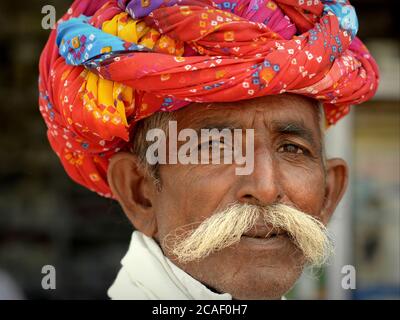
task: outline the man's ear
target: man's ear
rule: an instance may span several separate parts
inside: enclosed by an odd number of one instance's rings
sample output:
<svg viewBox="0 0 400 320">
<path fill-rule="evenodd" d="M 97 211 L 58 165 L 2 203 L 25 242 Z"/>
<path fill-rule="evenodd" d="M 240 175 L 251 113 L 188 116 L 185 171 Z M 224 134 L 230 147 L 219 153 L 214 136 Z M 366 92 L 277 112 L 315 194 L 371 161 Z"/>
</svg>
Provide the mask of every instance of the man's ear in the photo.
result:
<svg viewBox="0 0 400 320">
<path fill-rule="evenodd" d="M 346 163 L 343 159 L 338 158 L 328 159 L 326 165 L 326 176 L 325 199 L 324 206 L 321 217 L 322 222 L 326 225 L 329 221 L 332 215 L 343 196 L 346 190 L 348 182 L 348 167 Z"/>
<path fill-rule="evenodd" d="M 142 232 L 152 238 L 157 232 L 156 215 L 155 215 L 153 202 L 155 198 L 156 187 L 153 179 L 146 168 L 141 164 L 137 156 L 126 152 L 120 152 L 113 156 L 110 161 L 107 174 L 110 187 L 114 195 L 120 204 L 128 218 L 132 222 L 136 229 Z"/>
</svg>

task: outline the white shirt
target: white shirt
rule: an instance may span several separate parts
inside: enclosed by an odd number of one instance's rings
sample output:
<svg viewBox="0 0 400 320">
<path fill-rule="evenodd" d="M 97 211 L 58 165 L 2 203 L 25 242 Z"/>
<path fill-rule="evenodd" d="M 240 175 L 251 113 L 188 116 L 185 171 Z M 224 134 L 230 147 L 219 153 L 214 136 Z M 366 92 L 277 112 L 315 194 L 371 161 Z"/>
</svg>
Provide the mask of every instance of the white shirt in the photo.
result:
<svg viewBox="0 0 400 320">
<path fill-rule="evenodd" d="M 129 249 L 125 256 L 121 261 L 122 266 L 114 282 L 108 291 L 108 296 L 112 299 L 124 300 L 129 299 L 154 300 L 162 299 L 169 300 L 232 300 L 232 296 L 227 293 L 219 294 L 212 291 L 171 262 L 163 253 L 156 241 L 149 237 L 138 231 L 134 231 L 132 237 Z"/>
</svg>

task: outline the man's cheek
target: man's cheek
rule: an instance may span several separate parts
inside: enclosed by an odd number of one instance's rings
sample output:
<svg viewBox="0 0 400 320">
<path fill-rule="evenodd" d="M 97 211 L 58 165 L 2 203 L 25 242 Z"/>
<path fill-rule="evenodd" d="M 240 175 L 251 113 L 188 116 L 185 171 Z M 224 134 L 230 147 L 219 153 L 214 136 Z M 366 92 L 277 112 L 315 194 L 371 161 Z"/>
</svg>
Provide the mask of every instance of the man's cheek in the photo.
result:
<svg viewBox="0 0 400 320">
<path fill-rule="evenodd" d="M 320 169 L 314 169 L 314 171 L 310 170 L 296 170 L 286 171 L 286 173 L 282 180 L 283 182 L 283 186 L 286 195 L 297 207 L 306 212 L 318 212 L 322 208 L 325 192 L 324 177 Z"/>
<path fill-rule="evenodd" d="M 166 170 L 162 179 L 165 183 L 158 199 L 158 209 L 161 221 L 168 231 L 184 226 L 188 224 L 201 221 L 211 215 L 220 206 L 232 201 L 229 191 L 234 182 L 234 180 L 228 170 L 220 165 L 197 165 L 196 167 L 189 165 L 184 168 L 180 167 L 174 174 L 173 170 Z M 234 168 L 229 170 L 234 172 Z M 165 215 L 169 216 L 167 219 Z"/>
<path fill-rule="evenodd" d="M 185 182 L 179 185 L 179 190 L 193 200 L 204 201 L 205 199 L 210 200 L 214 198 L 219 199 L 225 194 L 227 189 L 234 183 L 236 177 L 235 172 L 234 165 L 214 164 L 201 164 L 197 165 L 187 165 L 187 171 L 179 178 L 175 181 L 180 181 Z M 172 189 L 174 189 L 174 185 L 172 185 Z"/>
</svg>

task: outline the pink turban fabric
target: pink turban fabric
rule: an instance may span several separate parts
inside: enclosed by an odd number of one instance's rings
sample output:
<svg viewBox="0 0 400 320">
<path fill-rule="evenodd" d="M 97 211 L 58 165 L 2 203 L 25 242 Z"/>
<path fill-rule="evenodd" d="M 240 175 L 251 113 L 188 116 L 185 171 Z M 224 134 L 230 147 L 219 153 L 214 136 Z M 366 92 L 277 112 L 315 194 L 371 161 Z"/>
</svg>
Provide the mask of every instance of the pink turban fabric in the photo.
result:
<svg viewBox="0 0 400 320">
<path fill-rule="evenodd" d="M 40 59 L 39 98 L 40 110 L 48 128 L 48 139 L 70 177 L 80 184 L 106 197 L 113 197 L 108 184 L 106 175 L 109 159 L 118 152 L 129 148 L 135 122 L 156 112 L 177 110 L 193 102 L 219 102 L 236 101 L 268 95 L 275 95 L 287 92 L 311 97 L 323 103 L 327 125 L 332 125 L 349 112 L 350 105 L 359 104 L 373 97 L 377 89 L 379 76 L 377 65 L 365 46 L 356 36 L 358 24 L 354 9 L 346 0 L 215 0 L 112 0 L 106 1 L 76 0 L 51 33 Z"/>
</svg>

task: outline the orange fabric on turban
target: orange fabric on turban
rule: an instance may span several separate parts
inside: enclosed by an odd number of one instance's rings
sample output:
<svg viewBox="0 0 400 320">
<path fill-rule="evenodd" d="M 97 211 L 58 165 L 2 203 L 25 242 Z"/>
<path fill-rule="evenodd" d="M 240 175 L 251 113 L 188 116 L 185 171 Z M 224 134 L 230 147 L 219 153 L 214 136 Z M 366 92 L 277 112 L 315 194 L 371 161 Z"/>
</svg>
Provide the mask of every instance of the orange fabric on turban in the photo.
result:
<svg viewBox="0 0 400 320">
<path fill-rule="evenodd" d="M 194 102 L 213 102 L 234 101 L 287 92 L 312 97 L 323 102 L 327 125 L 333 124 L 348 113 L 350 104 L 359 104 L 371 98 L 377 90 L 378 70 L 375 62 L 364 45 L 356 36 L 358 25 L 354 9 L 346 0 L 214 0 L 112 0 L 106 1 L 77 0 L 57 24 L 57 29 L 52 32 L 40 58 L 39 100 L 40 110 L 47 125 L 50 144 L 59 157 L 65 169 L 72 179 L 103 196 L 112 197 L 106 176 L 108 161 L 117 152 L 128 148 L 132 128 L 136 122 L 158 111 L 176 110 Z"/>
</svg>

